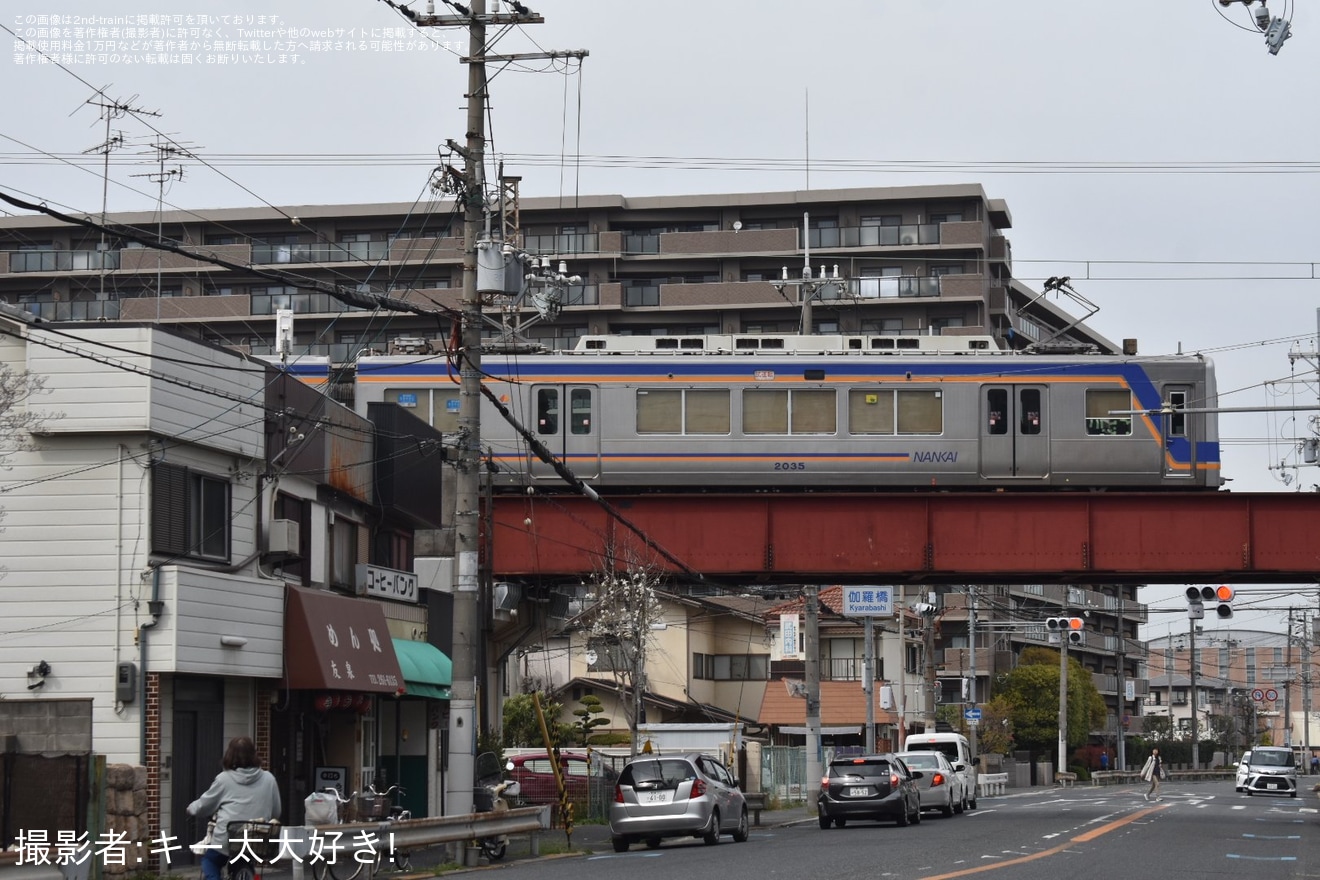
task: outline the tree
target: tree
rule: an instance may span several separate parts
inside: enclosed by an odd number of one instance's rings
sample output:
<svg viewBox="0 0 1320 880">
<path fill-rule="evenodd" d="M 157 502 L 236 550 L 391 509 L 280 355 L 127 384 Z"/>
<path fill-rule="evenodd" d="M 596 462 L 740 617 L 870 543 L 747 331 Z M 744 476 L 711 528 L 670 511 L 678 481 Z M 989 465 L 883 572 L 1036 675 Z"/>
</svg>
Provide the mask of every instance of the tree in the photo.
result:
<svg viewBox="0 0 1320 880">
<path fill-rule="evenodd" d="M 999 694 L 1010 708 L 1012 725 L 1016 745 L 1035 754 L 1047 753 L 1058 745 L 1060 665 L 1059 653 L 1050 649 L 1033 647 L 1023 651 L 1016 669 L 1009 673 Z M 1105 717 L 1105 705 L 1088 672 L 1076 659 L 1069 657 L 1067 703 L 1066 707 L 1068 727 L 1066 746 L 1072 750 L 1085 743 L 1091 730 L 1102 725 Z"/>
<path fill-rule="evenodd" d="M 0 362 L 0 470 L 8 470 L 10 456 L 23 449 L 30 448 L 32 432 L 38 429 L 47 417 L 31 412 L 21 404 L 44 389 L 44 380 L 27 372 L 18 372 L 8 365 Z M 0 565 L 0 579 L 4 576 L 6 569 Z M 4 521 L 4 510 L 0 507 L 0 522 Z"/>
<path fill-rule="evenodd" d="M 587 632 L 588 645 L 604 657 L 622 694 L 629 695 L 623 702 L 624 712 L 630 732 L 631 754 L 636 755 L 638 726 L 643 712 L 647 644 L 652 626 L 661 620 L 663 610 L 657 595 L 659 576 L 645 566 L 629 566 L 626 570 L 597 572 L 595 591 L 599 601 L 592 609 Z"/>
<path fill-rule="evenodd" d="M 535 711 L 533 694 L 527 693 L 513 696 L 506 700 L 503 708 L 502 741 L 505 748 L 525 747 L 550 748 L 570 738 L 572 726 L 555 721 L 564 707 L 543 693 L 540 695 L 542 707 L 551 736 L 556 742 L 545 743 Z"/>
<path fill-rule="evenodd" d="M 601 699 L 593 694 L 587 694 L 580 699 L 580 708 L 573 710 L 572 714 L 580 720 L 572 726 L 576 737 L 581 745 L 592 745 L 593 730 L 598 727 L 609 725 L 611 720 L 603 716 L 604 711 Z"/>
<path fill-rule="evenodd" d="M 978 730 L 978 751 L 982 754 L 1008 754 L 1015 748 L 1015 738 L 1012 720 L 1012 707 L 1003 696 L 996 696 L 982 706 L 982 714 Z"/>
</svg>

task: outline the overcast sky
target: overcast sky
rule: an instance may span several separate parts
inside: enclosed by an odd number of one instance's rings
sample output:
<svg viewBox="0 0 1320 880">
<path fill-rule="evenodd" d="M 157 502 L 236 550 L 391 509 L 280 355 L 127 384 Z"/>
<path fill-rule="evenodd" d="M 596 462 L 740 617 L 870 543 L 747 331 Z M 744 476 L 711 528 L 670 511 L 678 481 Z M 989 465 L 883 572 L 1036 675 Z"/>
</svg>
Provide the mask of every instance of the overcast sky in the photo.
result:
<svg viewBox="0 0 1320 880">
<path fill-rule="evenodd" d="M 585 62 L 493 67 L 490 133 L 508 174 L 521 174 L 523 196 L 646 195 L 977 182 L 1010 207 L 1015 275 L 1037 288 L 1046 276 L 1064 275 L 1101 310 L 1088 323 L 1111 339 L 1138 338 L 1142 354 L 1205 351 L 1218 365 L 1221 405 L 1243 407 L 1317 402 L 1316 384 L 1269 384 L 1313 369 L 1288 351 L 1315 349 L 1320 255 L 1315 230 L 1320 133 L 1320 21 L 1303 7 L 1292 21 L 1294 36 L 1272 57 L 1241 3 L 1226 10 L 1215 0 L 1154 0 L 1145 4 L 1060 0 L 836 0 L 829 2 L 526 0 L 547 22 L 503 34 L 492 52 L 588 51 Z M 52 15 L 61 17 L 51 54 L 66 65 L 39 64 L 11 33 L 0 32 L 10 50 L 0 63 L 6 112 L 0 125 L 0 189 L 92 214 L 103 207 L 101 168 L 81 155 L 107 140 L 94 92 L 160 116 L 124 116 L 109 123 L 126 145 L 114 153 L 106 199 L 110 211 L 155 209 L 153 126 L 208 162 L 185 161 L 185 175 L 165 188 L 165 205 L 191 209 L 425 199 L 438 144 L 464 138 L 465 32 L 414 28 L 382 0 L 201 0 L 164 4 L 136 0 L 7 3 L 0 24 L 40 45 Z M 1283 471 L 1295 481 L 1285 486 L 1271 466 L 1295 458 L 1294 439 L 1309 435 L 1308 414 L 1223 416 L 1225 472 L 1237 491 L 1309 491 L 1320 479 L 1315 468 Z M 1180 588 L 1151 587 L 1151 636 L 1186 630 L 1184 618 Z M 1234 627 L 1279 629 L 1286 613 L 1247 611 L 1242 597 Z M 200 21 L 137 22 L 173 9 Z M 277 46 L 287 35 L 242 33 L 295 28 L 297 46 Z M 1273 0 L 1272 14 L 1291 17 L 1294 4 Z M 352 165 L 309 156 L 355 154 Z M 129 35 L 124 29 L 155 26 L 163 32 Z M 142 39 L 196 44 L 154 46 Z"/>
</svg>

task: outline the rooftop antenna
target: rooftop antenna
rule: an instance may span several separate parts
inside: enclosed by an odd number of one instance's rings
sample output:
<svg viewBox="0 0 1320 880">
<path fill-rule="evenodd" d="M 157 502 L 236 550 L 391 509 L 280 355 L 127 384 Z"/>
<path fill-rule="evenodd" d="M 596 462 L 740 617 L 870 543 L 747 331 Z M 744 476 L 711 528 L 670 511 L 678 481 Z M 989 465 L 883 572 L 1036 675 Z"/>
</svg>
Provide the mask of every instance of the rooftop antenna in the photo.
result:
<svg viewBox="0 0 1320 880">
<path fill-rule="evenodd" d="M 132 106 L 139 96 L 135 95 L 123 102 L 107 99 L 103 88 L 97 92 L 94 98 L 87 99 L 84 103 L 100 108 L 99 118 L 105 122 L 105 138 L 102 144 L 85 150 L 84 154 L 100 152 L 103 156 L 103 191 L 102 210 L 100 216 L 100 241 L 98 245 L 98 262 L 100 271 L 98 300 L 105 300 L 105 280 L 107 243 L 105 230 L 108 206 L 108 173 L 109 157 L 111 152 L 124 146 L 124 135 L 120 131 L 112 137 L 110 133 L 112 121 L 130 113 L 136 116 L 161 116 L 158 112 L 146 110 Z"/>
</svg>

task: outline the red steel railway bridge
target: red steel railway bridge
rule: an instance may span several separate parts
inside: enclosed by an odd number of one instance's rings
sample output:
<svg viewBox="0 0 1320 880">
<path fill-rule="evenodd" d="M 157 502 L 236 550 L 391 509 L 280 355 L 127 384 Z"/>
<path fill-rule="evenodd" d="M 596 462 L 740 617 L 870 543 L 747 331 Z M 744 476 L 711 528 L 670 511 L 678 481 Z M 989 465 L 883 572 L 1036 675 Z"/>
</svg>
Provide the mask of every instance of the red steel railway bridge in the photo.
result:
<svg viewBox="0 0 1320 880">
<path fill-rule="evenodd" d="M 547 494 L 495 496 L 485 525 L 484 544 L 495 578 L 578 578 L 595 571 L 641 564 L 682 579 L 685 575 L 739 583 L 902 583 L 925 584 L 998 583 L 1313 583 L 1320 579 L 1320 493 L 997 492 L 924 492 L 916 493 L 845 493 L 669 494 L 606 496 L 619 517 L 585 497 Z"/>
</svg>

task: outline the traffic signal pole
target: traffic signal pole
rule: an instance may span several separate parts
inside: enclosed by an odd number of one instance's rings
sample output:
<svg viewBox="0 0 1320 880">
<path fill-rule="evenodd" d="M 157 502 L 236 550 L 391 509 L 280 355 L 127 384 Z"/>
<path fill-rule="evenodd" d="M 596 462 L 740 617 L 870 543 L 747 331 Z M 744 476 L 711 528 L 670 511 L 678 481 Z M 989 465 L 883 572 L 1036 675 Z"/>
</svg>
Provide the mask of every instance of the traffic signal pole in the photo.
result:
<svg viewBox="0 0 1320 880">
<path fill-rule="evenodd" d="M 1058 752 L 1058 761 L 1055 772 L 1067 772 L 1067 680 L 1068 658 L 1068 632 L 1061 632 L 1060 645 L 1060 673 L 1058 721 L 1059 727 Z"/>
</svg>

